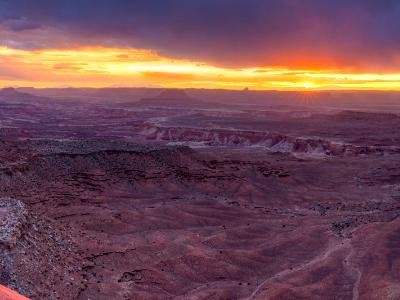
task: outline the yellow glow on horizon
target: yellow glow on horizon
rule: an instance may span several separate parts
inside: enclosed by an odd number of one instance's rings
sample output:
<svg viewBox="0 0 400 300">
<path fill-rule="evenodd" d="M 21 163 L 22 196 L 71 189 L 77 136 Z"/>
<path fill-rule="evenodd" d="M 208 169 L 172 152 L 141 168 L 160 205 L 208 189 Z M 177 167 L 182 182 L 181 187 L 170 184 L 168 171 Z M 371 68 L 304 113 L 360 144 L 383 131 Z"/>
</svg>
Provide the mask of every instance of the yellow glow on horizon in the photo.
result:
<svg viewBox="0 0 400 300">
<path fill-rule="evenodd" d="M 227 68 L 215 66 L 202 62 L 164 57 L 152 50 L 144 49 L 126 49 L 95 47 L 69 49 L 21 50 L 0 46 L 0 86 L 20 86 L 49 87 L 62 86 L 85 87 L 130 86 L 181 88 L 210 88 L 239 89 L 248 88 L 256 90 L 386 90 L 400 90 L 400 73 L 349 73 L 338 70 L 301 70 L 278 67 Z"/>
</svg>

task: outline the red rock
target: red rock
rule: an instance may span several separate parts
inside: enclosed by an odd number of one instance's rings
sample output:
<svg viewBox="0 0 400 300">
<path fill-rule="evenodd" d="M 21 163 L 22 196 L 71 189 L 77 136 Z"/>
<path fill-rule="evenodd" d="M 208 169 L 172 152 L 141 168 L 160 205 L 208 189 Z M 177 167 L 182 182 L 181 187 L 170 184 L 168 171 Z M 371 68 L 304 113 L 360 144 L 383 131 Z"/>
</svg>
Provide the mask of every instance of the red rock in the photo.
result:
<svg viewBox="0 0 400 300">
<path fill-rule="evenodd" d="M 0 286 L 0 299 L 3 300 L 29 300 L 29 298 L 23 296 L 16 292 L 5 287 L 1 285 Z"/>
</svg>

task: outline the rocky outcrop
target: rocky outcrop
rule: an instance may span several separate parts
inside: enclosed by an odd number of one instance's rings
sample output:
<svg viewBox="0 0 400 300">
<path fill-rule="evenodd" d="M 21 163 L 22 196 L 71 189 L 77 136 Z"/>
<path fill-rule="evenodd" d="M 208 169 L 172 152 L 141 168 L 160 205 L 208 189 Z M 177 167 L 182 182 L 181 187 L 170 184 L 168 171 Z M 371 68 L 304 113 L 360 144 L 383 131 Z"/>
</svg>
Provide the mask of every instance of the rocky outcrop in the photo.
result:
<svg viewBox="0 0 400 300">
<path fill-rule="evenodd" d="M 3 249 L 13 249 L 20 238 L 22 234 L 22 230 L 26 225 L 27 212 L 24 205 L 21 201 L 9 198 L 1 198 L 0 201 L 0 247 Z"/>
<path fill-rule="evenodd" d="M 211 129 L 179 127 L 164 127 L 147 124 L 141 128 L 140 133 L 148 140 L 162 142 L 171 142 L 192 145 L 215 146 L 252 147 L 263 147 L 272 152 L 289 153 L 300 153 L 312 155 L 335 156 L 369 154 L 373 154 L 396 153 L 400 151 L 396 148 L 372 146 L 360 146 L 336 142 L 331 141 L 319 138 L 295 137 L 284 135 L 277 133 L 254 131 L 235 130 L 223 129 Z"/>
<path fill-rule="evenodd" d="M 72 299 L 74 293 L 61 286 L 65 284 L 77 285 L 77 278 L 76 274 L 80 267 L 70 263 L 77 260 L 65 235 L 52 227 L 47 221 L 29 213 L 24 204 L 19 200 L 11 198 L 0 198 L 0 282 L 8 287 L 34 299 L 43 299 L 44 294 L 52 299 Z M 13 300 L 28 299 L 0 285 L 0 298 Z"/>
</svg>

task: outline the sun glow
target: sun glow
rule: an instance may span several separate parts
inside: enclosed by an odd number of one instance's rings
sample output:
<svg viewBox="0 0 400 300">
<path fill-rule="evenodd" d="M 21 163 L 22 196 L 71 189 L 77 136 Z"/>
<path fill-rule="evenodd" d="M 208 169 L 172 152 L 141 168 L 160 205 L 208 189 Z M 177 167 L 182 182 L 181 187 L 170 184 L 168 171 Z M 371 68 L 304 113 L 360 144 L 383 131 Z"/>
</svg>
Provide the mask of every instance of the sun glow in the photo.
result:
<svg viewBox="0 0 400 300">
<path fill-rule="evenodd" d="M 303 86 L 305 89 L 311 89 L 317 87 L 312 83 L 304 83 Z"/>
<path fill-rule="evenodd" d="M 123 49 L 94 47 L 88 48 L 44 50 L 29 51 L 0 46 L 0 86 L 31 86 L 38 87 L 71 86 L 76 87 L 135 86 L 191 88 L 211 88 L 242 89 L 247 87 L 254 90 L 264 90 L 268 89 L 281 90 L 364 90 L 368 89 L 389 90 L 400 90 L 400 73 L 373 74 L 369 73 L 349 73 L 338 70 L 332 70 L 294 69 L 278 67 L 229 68 L 216 66 L 202 62 L 164 57 L 154 51 L 145 49 Z"/>
</svg>

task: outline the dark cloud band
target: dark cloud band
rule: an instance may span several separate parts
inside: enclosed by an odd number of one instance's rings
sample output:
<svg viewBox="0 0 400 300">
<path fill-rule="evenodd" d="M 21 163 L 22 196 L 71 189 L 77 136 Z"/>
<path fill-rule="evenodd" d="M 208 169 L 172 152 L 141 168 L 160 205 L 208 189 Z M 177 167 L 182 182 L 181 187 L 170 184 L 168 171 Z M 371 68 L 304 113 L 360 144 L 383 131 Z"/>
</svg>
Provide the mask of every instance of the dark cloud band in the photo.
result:
<svg viewBox="0 0 400 300">
<path fill-rule="evenodd" d="M 301 67 L 313 63 L 316 67 L 339 66 L 381 68 L 398 68 L 400 64 L 399 52 L 400 48 L 400 1 L 384 0 L 206 0 L 145 0 L 141 1 L 129 0 L 2 0 L 0 4 L 0 23 L 8 30 L 18 33 L 31 30 L 46 29 L 64 33 L 65 37 L 60 43 L 60 38 L 50 35 L 46 41 L 42 37 L 39 44 L 29 40 L 18 41 L 19 47 L 54 47 L 65 46 L 65 38 L 72 45 L 89 43 L 112 46 L 156 49 L 165 55 L 187 58 L 226 65 L 239 66 L 284 65 Z"/>
</svg>

